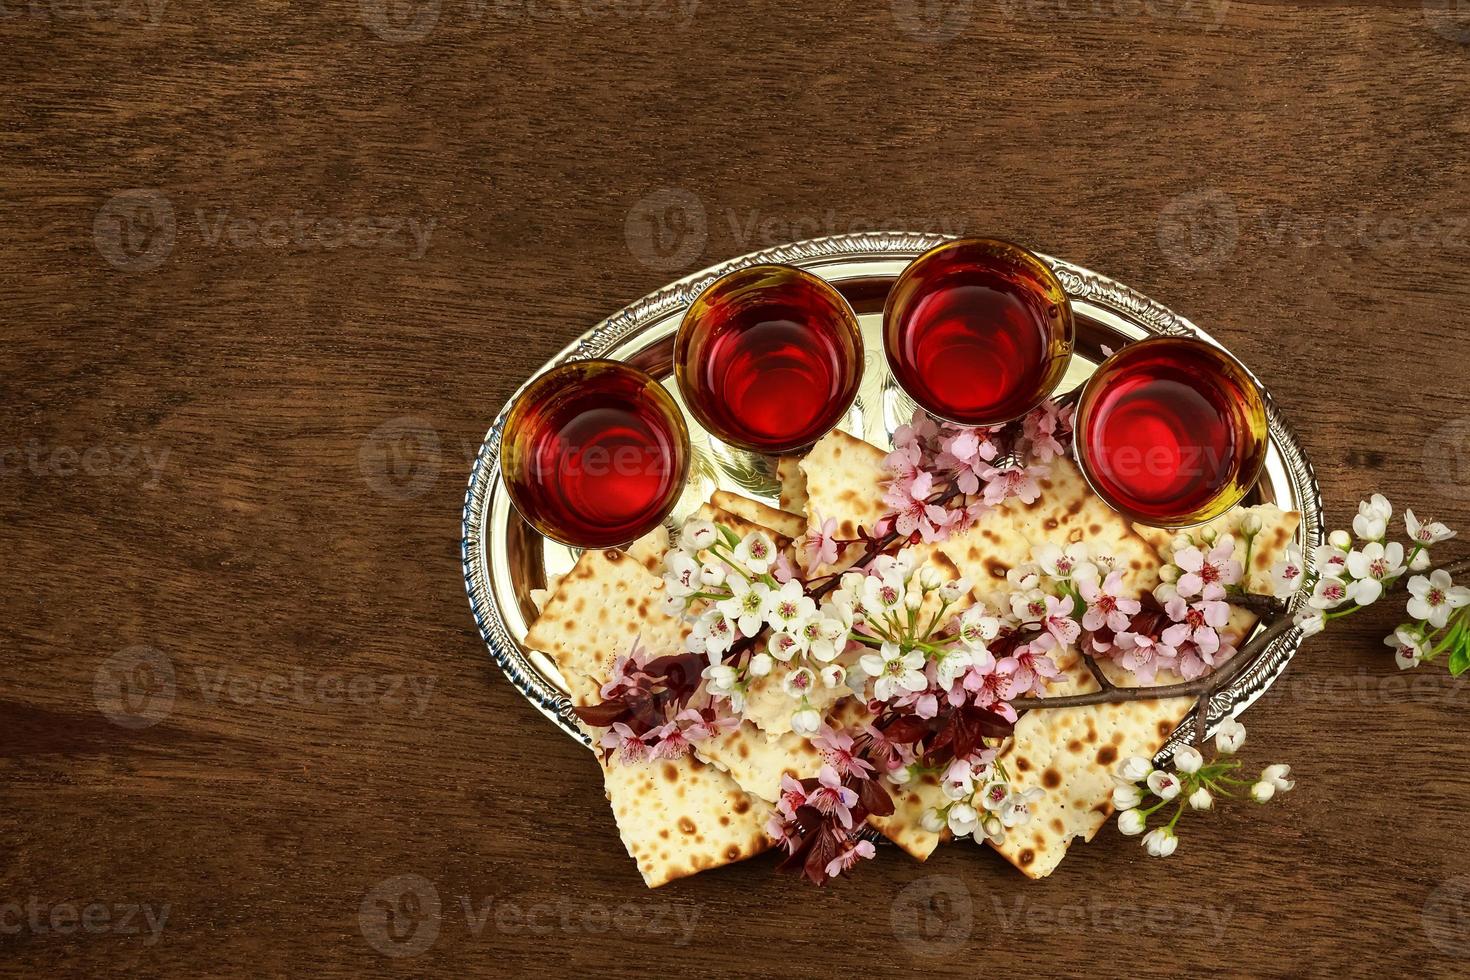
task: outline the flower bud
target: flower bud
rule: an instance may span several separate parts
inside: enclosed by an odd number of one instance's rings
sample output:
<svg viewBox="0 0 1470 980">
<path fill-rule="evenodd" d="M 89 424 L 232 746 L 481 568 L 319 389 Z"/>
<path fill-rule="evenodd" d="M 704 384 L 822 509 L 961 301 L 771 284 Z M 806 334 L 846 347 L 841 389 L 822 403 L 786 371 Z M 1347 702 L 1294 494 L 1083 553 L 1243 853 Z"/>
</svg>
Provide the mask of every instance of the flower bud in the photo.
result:
<svg viewBox="0 0 1470 980">
<path fill-rule="evenodd" d="M 846 670 L 839 664 L 830 664 L 822 668 L 819 675 L 824 687 L 830 689 L 838 687 L 846 681 Z"/>
<path fill-rule="evenodd" d="M 1154 770 L 1150 759 L 1140 756 L 1132 756 L 1124 760 L 1117 773 L 1123 780 L 1129 783 L 1136 783 L 1146 778 Z"/>
<path fill-rule="evenodd" d="M 1199 533 L 1200 540 L 1206 544 L 1214 544 L 1219 536 L 1219 532 L 1216 528 L 1209 526 L 1205 526 Z"/>
<path fill-rule="evenodd" d="M 762 652 L 755 655 L 751 658 L 749 665 L 749 670 L 751 675 L 757 677 L 767 676 L 771 671 L 773 667 L 774 659 L 769 653 Z"/>
<path fill-rule="evenodd" d="M 1137 808 L 1142 801 L 1142 792 L 1136 785 L 1117 787 L 1113 790 L 1112 799 L 1113 806 L 1120 812 Z"/>
<path fill-rule="evenodd" d="M 1135 836 L 1142 833 L 1146 826 L 1146 818 L 1141 811 L 1134 809 L 1129 809 L 1124 811 L 1119 815 L 1118 822 L 1119 831 L 1126 836 Z"/>
<path fill-rule="evenodd" d="M 921 818 L 921 825 L 924 830 L 931 833 L 939 833 L 946 827 L 946 820 L 936 809 L 930 808 L 925 811 Z"/>
<path fill-rule="evenodd" d="M 1213 808 L 1214 801 L 1213 797 L 1205 787 L 1200 787 L 1191 794 L 1188 799 L 1189 805 L 1196 810 L 1207 810 Z"/>
<path fill-rule="evenodd" d="M 890 781 L 898 785 L 905 785 L 912 781 L 913 775 L 912 767 L 905 765 L 898 768 L 887 774 Z"/>
<path fill-rule="evenodd" d="M 1203 756 L 1197 749 L 1190 745 L 1184 745 L 1175 750 L 1173 757 L 1174 765 L 1178 772 L 1188 774 L 1196 773 L 1203 764 Z"/>
<path fill-rule="evenodd" d="M 1421 572 L 1430 568 L 1432 564 L 1432 558 L 1428 549 L 1418 551 L 1409 564 L 1409 568 L 1416 572 Z"/>
<path fill-rule="evenodd" d="M 1249 539 L 1259 534 L 1263 527 L 1263 522 L 1259 514 L 1255 512 L 1247 513 L 1241 521 L 1239 527 L 1240 532 Z"/>
<path fill-rule="evenodd" d="M 1331 532 L 1328 538 L 1329 543 L 1335 548 L 1346 551 L 1351 548 L 1353 541 L 1350 533 L 1345 530 L 1339 529 Z"/>
<path fill-rule="evenodd" d="M 925 592 L 932 592 L 944 585 L 944 578 L 941 572 L 935 567 L 926 565 L 919 573 L 918 578 L 921 589 Z"/>
<path fill-rule="evenodd" d="M 804 736 L 814 735 L 822 727 L 822 718 L 819 712 L 811 708 L 806 708 L 793 713 L 791 720 L 793 731 Z"/>
<path fill-rule="evenodd" d="M 1168 857 L 1174 853 L 1178 845 L 1178 839 L 1170 829 L 1162 827 L 1150 832 L 1142 841 L 1150 856 L 1161 857 Z"/>
<path fill-rule="evenodd" d="M 1190 535 L 1184 533 L 1180 533 L 1173 538 L 1169 546 L 1172 552 L 1178 552 L 1188 550 L 1196 545 Z"/>
<path fill-rule="evenodd" d="M 1325 613 L 1320 610 L 1304 609 L 1297 613 L 1294 621 L 1296 626 L 1302 631 L 1303 638 L 1308 638 L 1322 632 L 1326 625 Z"/>
<path fill-rule="evenodd" d="M 1167 583 L 1175 583 L 1180 576 L 1180 570 L 1177 566 L 1170 564 L 1166 564 L 1161 567 L 1158 574 L 1161 581 Z"/>
<path fill-rule="evenodd" d="M 1288 778 L 1290 771 L 1290 766 L 1286 764 L 1274 764 L 1267 767 L 1261 774 L 1261 781 L 1270 783 L 1276 790 L 1284 792 L 1293 789 L 1295 785 L 1295 781 Z"/>
<path fill-rule="evenodd" d="M 1251 788 L 1250 793 L 1252 798 L 1258 803 L 1266 803 L 1274 796 L 1275 790 L 1275 786 L 1269 782 L 1261 781 L 1254 784 Z"/>
</svg>

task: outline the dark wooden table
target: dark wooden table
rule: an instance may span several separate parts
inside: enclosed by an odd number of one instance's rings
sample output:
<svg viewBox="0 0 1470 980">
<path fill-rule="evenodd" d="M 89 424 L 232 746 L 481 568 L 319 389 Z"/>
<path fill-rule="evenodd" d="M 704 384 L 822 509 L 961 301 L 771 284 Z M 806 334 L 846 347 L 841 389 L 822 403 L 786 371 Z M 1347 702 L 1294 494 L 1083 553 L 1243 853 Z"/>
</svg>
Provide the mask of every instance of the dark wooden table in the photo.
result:
<svg viewBox="0 0 1470 980">
<path fill-rule="evenodd" d="M 1088 973 L 1467 971 L 1470 963 L 1470 864 L 1463 847 L 1470 778 L 1458 759 L 1470 690 L 1437 667 L 1400 675 L 1380 639 L 1396 618 L 1388 607 L 1333 629 L 1249 715 L 1249 762 L 1291 761 L 1302 781 L 1284 802 L 1193 821 L 1178 855 L 1159 863 L 1111 828 L 1037 884 L 967 843 L 918 866 L 891 850 L 854 880 L 818 892 L 773 874 L 769 858 L 646 892 L 622 850 L 589 756 L 546 724 L 491 665 L 466 609 L 457 534 L 467 468 L 488 423 L 518 382 L 590 324 L 668 281 L 728 257 L 794 238 L 887 227 L 1001 234 L 1120 278 L 1207 326 L 1259 372 L 1304 437 L 1337 524 L 1372 489 L 1470 528 L 1470 380 L 1464 306 L 1470 283 L 1470 20 L 1447 1 L 1293 5 L 1170 0 L 740 4 L 668 0 L 373 0 L 316 4 L 14 0 L 0 14 L 6 73 L 0 111 L 0 321 L 4 326 L 0 500 L 4 685 L 0 692 L 0 970 L 29 976 L 134 967 L 151 975 L 415 974 Z"/>
</svg>

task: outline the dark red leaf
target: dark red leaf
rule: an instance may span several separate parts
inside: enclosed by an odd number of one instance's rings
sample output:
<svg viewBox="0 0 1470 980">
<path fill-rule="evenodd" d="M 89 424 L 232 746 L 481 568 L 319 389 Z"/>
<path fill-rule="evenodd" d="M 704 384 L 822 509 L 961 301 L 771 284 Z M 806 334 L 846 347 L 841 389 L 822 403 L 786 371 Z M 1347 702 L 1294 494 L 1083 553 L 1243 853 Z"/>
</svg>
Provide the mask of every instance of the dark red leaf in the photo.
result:
<svg viewBox="0 0 1470 980">
<path fill-rule="evenodd" d="M 589 725 L 600 728 L 607 728 L 629 715 L 630 709 L 626 703 L 620 700 L 614 700 L 606 702 L 578 707 L 574 708 L 576 716 Z"/>
<path fill-rule="evenodd" d="M 856 785 L 850 787 L 855 789 L 858 794 L 858 805 L 869 814 L 882 817 L 891 815 L 894 811 L 894 805 L 890 795 L 877 779 L 856 780 Z"/>
</svg>

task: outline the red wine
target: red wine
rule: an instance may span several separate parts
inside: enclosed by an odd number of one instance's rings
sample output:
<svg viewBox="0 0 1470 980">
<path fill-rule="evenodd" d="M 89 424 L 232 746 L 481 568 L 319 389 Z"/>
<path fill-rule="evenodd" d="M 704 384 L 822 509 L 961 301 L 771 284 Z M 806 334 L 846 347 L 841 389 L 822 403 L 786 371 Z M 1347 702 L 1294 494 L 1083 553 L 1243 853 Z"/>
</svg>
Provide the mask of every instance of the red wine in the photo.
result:
<svg viewBox="0 0 1470 980">
<path fill-rule="evenodd" d="M 687 405 L 703 426 L 723 441 L 758 453 L 777 454 L 809 446 L 832 428 L 852 404 L 861 379 L 863 344 L 856 315 L 838 292 L 818 276 L 787 266 L 754 266 L 721 277 L 698 297 L 682 322 L 675 344 L 675 370 Z"/>
<path fill-rule="evenodd" d="M 1102 365 L 1086 385 L 1079 404 L 1077 436 L 1078 458 L 1093 487 L 1111 506 L 1146 524 L 1171 527 L 1200 523 L 1220 515 L 1241 500 L 1259 478 L 1268 439 L 1264 402 L 1245 369 L 1225 352 L 1205 342 L 1182 338 L 1156 338 L 1127 346 Z"/>
<path fill-rule="evenodd" d="M 903 272 L 888 298 L 884 321 L 885 348 L 894 377 L 915 402 L 935 416 L 966 425 L 993 425 L 1012 420 L 1035 408 L 1061 381 L 1071 357 L 1075 330 L 1066 293 L 1047 266 L 1027 251 L 1005 242 L 975 239 L 945 243 L 919 257 Z"/>
<path fill-rule="evenodd" d="M 601 548 L 624 544 L 653 529 L 672 510 L 687 477 L 689 447 L 687 430 L 676 403 L 665 389 L 645 373 L 619 362 L 594 360 L 569 363 L 540 376 L 521 395 L 507 417 L 502 442 L 502 471 L 513 503 L 521 514 L 544 535 L 576 547 Z"/>
</svg>

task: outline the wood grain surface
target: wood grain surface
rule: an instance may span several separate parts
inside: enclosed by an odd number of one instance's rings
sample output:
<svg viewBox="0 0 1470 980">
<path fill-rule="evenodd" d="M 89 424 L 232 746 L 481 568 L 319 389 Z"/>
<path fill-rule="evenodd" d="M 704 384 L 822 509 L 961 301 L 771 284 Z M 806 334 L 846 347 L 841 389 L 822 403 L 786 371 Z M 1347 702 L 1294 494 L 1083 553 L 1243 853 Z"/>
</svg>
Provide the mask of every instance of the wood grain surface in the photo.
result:
<svg viewBox="0 0 1470 980">
<path fill-rule="evenodd" d="M 1470 777 L 1459 762 L 1470 689 L 1435 667 L 1400 675 L 1380 640 L 1395 618 L 1388 607 L 1333 629 L 1249 714 L 1248 762 L 1290 761 L 1302 779 L 1285 801 L 1192 821 L 1179 853 L 1161 863 L 1110 828 L 1038 884 L 971 844 L 947 847 L 922 866 L 889 849 L 858 877 L 818 892 L 774 873 L 768 857 L 646 893 L 619 842 L 590 757 L 546 724 L 492 666 L 468 613 L 459 566 L 459 513 L 470 460 L 500 404 L 527 374 L 601 317 L 669 281 L 722 259 L 798 237 L 885 227 L 999 234 L 1109 274 L 1161 300 L 1220 336 L 1266 380 L 1313 456 L 1335 524 L 1370 490 L 1470 528 L 1470 382 L 1465 303 L 1470 284 L 1470 18 L 1451 1 L 1272 4 L 1197 0 L 1063 0 L 738 3 L 686 0 L 392 0 L 208 4 L 178 0 L 7 0 L 1 8 L 0 193 L 1 406 L 0 971 L 13 975 L 488 975 L 1341 974 L 1470 971 L 1470 865 L 1463 843 Z"/>
</svg>

